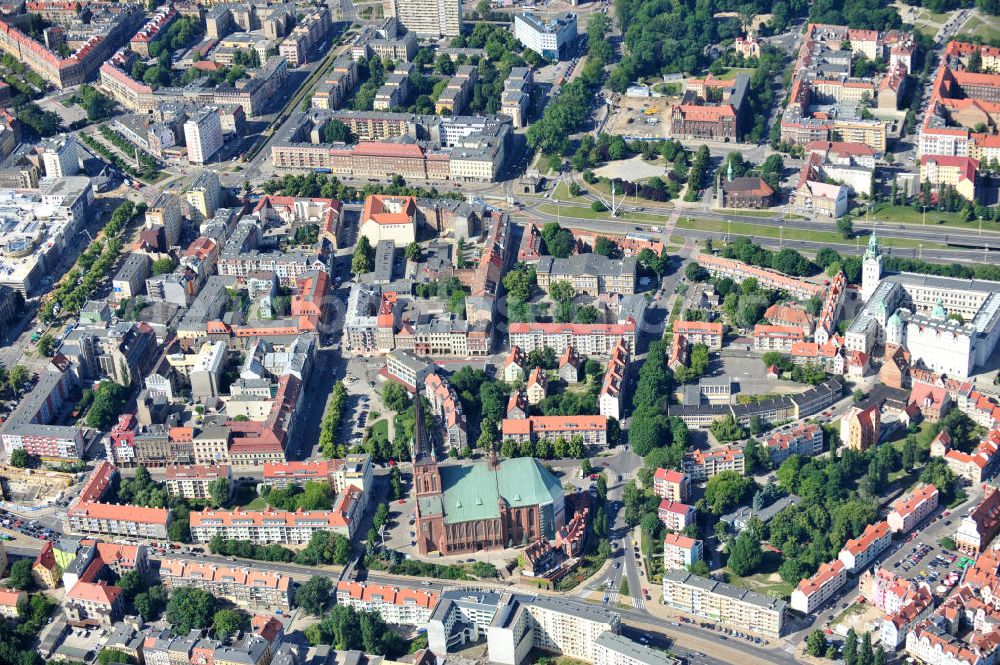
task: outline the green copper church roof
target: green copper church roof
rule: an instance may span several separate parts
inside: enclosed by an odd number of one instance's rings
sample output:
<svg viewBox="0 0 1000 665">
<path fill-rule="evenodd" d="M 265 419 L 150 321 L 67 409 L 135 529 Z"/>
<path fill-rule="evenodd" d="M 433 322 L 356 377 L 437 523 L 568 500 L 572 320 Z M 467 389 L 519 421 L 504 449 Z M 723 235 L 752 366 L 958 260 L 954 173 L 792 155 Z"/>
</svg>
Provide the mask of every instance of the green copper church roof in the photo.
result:
<svg viewBox="0 0 1000 665">
<path fill-rule="evenodd" d="M 442 502 L 446 523 L 458 523 L 499 517 L 499 497 L 503 498 L 511 508 L 551 503 L 562 495 L 563 491 L 557 479 L 534 458 L 525 457 L 503 460 L 496 471 L 490 469 L 488 463 L 469 465 L 440 466 L 443 491 Z"/>
</svg>

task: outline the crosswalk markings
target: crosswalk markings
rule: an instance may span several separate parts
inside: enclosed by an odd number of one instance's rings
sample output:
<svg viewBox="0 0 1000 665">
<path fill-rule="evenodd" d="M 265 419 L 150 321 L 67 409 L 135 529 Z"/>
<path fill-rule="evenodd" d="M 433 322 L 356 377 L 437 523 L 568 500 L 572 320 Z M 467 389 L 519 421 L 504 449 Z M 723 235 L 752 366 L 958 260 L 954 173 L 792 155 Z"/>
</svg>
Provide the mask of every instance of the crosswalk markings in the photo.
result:
<svg viewBox="0 0 1000 665">
<path fill-rule="evenodd" d="M 788 639 L 783 642 L 782 649 L 791 654 L 795 653 L 796 649 L 796 644 Z"/>
</svg>

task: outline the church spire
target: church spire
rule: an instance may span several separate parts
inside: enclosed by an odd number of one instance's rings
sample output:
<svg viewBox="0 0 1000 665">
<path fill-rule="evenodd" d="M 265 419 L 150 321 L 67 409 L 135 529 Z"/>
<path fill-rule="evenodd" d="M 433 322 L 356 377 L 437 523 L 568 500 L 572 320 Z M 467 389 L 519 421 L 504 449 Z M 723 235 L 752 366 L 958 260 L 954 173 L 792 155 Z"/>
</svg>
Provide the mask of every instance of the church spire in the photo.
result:
<svg viewBox="0 0 1000 665">
<path fill-rule="evenodd" d="M 880 255 L 880 249 L 877 238 L 876 233 L 873 231 L 869 239 L 868 246 L 866 253 L 866 257 L 876 257 Z"/>
</svg>

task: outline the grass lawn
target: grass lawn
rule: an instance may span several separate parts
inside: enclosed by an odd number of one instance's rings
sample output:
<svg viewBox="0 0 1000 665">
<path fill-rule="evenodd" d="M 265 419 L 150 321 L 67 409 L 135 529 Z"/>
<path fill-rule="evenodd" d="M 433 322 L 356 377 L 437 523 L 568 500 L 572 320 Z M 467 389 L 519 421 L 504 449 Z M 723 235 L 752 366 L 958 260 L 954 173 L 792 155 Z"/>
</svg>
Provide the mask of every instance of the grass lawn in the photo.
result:
<svg viewBox="0 0 1000 665">
<path fill-rule="evenodd" d="M 249 510 L 261 510 L 265 508 L 267 504 L 266 499 L 262 497 L 257 497 L 242 507 Z"/>
<path fill-rule="evenodd" d="M 736 67 L 730 68 L 727 71 L 717 78 L 721 80 L 734 80 L 739 72 L 744 72 L 752 74 L 754 70 L 751 68 L 741 68 Z"/>
<path fill-rule="evenodd" d="M 574 196 L 570 193 L 568 184 L 561 180 L 557 185 L 553 193 L 553 198 L 557 199 L 561 202 L 577 202 L 584 203 L 587 201 L 581 196 Z M 582 187 L 580 191 L 585 191 Z"/>
<path fill-rule="evenodd" d="M 906 206 L 877 205 L 872 214 L 871 219 L 878 222 L 919 225 L 923 225 L 923 214 L 921 210 Z M 934 211 L 928 210 L 926 216 L 926 226 L 946 226 L 974 230 L 978 230 L 978 221 L 966 222 L 960 213 Z M 1000 224 L 990 221 L 984 221 L 983 230 L 1000 230 Z M 858 218 L 858 222 L 862 222 L 864 218 Z"/>
<path fill-rule="evenodd" d="M 759 217 L 763 218 L 768 217 L 776 217 L 783 216 L 780 211 L 752 210 L 728 209 L 719 209 L 717 212 L 725 214 L 740 215 L 750 217 Z"/>
<path fill-rule="evenodd" d="M 605 197 L 610 198 L 611 189 L 609 181 L 600 180 L 593 184 L 586 184 L 580 185 L 585 189 L 597 191 L 604 195 Z M 672 203 L 660 201 L 655 201 L 639 196 L 637 201 L 644 202 L 648 202 L 659 206 L 668 207 L 672 207 Z M 634 204 L 637 199 L 634 195 L 628 197 L 627 203 Z M 616 200 L 623 195 L 621 192 L 616 192 Z M 640 178 L 636 180 L 641 183 L 649 178 Z M 654 160 L 654 163 L 659 160 Z"/>
<path fill-rule="evenodd" d="M 980 37 L 987 41 L 1000 40 L 1000 23 L 995 20 L 985 20 L 979 16 L 974 16 L 967 21 L 962 28 L 962 33 L 954 38 L 961 39 L 964 37 Z"/>
<path fill-rule="evenodd" d="M 849 616 L 860 613 L 865 611 L 865 605 L 860 603 L 856 603 L 849 606 L 835 617 L 831 623 L 834 625 L 840 623 Z"/>
<path fill-rule="evenodd" d="M 728 576 L 729 583 L 738 586 L 752 590 L 758 593 L 769 595 L 773 597 L 789 598 L 791 594 L 796 587 L 778 578 L 776 582 L 772 577 L 774 575 L 770 573 L 761 573 L 743 577 L 738 576 L 733 573 L 727 568 L 725 570 Z"/>
<path fill-rule="evenodd" d="M 613 219 L 608 211 L 596 212 L 589 208 L 570 205 L 559 205 L 546 203 L 538 206 L 538 211 L 551 215 L 556 215 L 568 218 L 595 220 L 604 220 Z M 624 213 L 619 215 L 617 219 L 624 220 L 644 221 L 656 224 L 663 224 L 667 216 L 641 213 Z"/>
<path fill-rule="evenodd" d="M 778 238 L 782 236 L 779 226 L 770 226 L 739 222 L 729 222 L 697 218 L 680 217 L 677 222 L 677 227 L 682 228 L 719 233 L 731 232 L 733 234 L 754 237 Z M 786 229 L 782 237 L 788 240 L 797 240 L 815 242 L 831 245 L 852 245 L 857 243 L 853 240 L 845 240 L 840 234 L 827 231 L 810 231 L 798 229 Z M 913 248 L 922 243 L 914 240 L 893 238 L 886 238 L 879 241 L 886 246 Z M 923 243 L 924 248 L 944 248 L 944 244 Z"/>
</svg>

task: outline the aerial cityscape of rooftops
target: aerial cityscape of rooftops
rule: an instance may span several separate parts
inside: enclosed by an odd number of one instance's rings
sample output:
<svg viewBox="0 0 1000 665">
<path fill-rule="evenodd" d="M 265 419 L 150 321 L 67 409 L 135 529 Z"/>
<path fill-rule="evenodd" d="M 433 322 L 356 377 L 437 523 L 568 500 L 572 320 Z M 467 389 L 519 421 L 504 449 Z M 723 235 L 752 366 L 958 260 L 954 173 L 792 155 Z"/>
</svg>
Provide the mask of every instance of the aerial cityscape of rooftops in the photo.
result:
<svg viewBox="0 0 1000 665">
<path fill-rule="evenodd" d="M 1000 665 L 1000 0 L 72 0 L 0 2 L 0 665 L 151 665 Z"/>
</svg>

